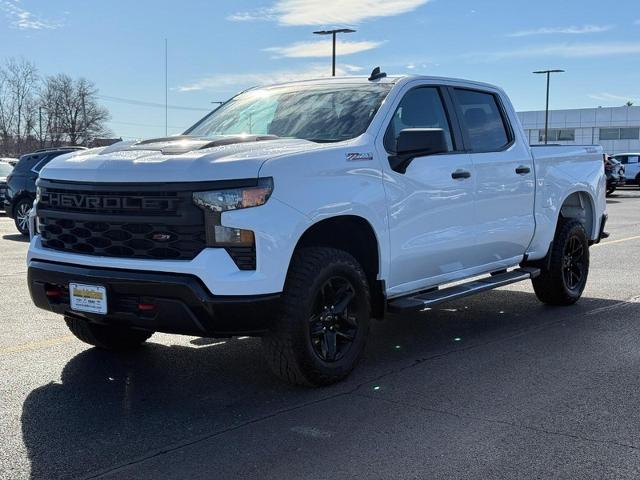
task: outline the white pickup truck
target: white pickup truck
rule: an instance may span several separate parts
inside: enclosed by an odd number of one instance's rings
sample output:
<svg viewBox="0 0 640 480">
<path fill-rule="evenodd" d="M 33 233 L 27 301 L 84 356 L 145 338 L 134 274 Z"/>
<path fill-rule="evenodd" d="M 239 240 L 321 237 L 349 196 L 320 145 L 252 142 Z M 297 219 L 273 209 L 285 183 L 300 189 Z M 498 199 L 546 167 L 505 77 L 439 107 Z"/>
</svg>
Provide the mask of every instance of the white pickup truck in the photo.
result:
<svg viewBox="0 0 640 480">
<path fill-rule="evenodd" d="M 279 377 L 296 384 L 325 385 L 346 378 L 362 354 L 372 318 L 384 318 L 386 311 L 407 312 L 530 278 L 537 297 L 547 304 L 568 305 L 579 300 L 588 278 L 589 246 L 605 236 L 605 179 L 602 150 L 596 146 L 551 146 L 530 148 L 507 95 L 497 87 L 472 81 L 419 76 L 390 77 L 375 69 L 370 77 L 319 79 L 251 89 L 233 97 L 180 136 L 114 145 L 57 157 L 40 172 L 28 259 L 29 288 L 35 305 L 63 315 L 71 331 L 83 342 L 113 350 L 138 347 L 156 331 L 210 337 L 249 335 L 262 336 L 268 362 Z"/>
</svg>

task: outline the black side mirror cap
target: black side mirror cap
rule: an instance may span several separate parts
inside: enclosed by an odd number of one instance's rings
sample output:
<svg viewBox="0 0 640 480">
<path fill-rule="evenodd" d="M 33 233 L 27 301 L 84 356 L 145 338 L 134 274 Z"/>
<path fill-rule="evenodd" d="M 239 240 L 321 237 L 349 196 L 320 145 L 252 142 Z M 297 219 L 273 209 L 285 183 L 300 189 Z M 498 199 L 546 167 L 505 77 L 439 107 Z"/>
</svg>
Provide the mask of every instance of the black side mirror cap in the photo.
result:
<svg viewBox="0 0 640 480">
<path fill-rule="evenodd" d="M 445 153 L 449 151 L 447 140 L 444 130 L 439 128 L 409 128 L 401 130 L 396 140 L 396 151 L 395 155 L 389 157 L 390 164 L 392 169 L 400 173 L 405 173 L 406 169 L 414 158 L 419 157 Z"/>
</svg>

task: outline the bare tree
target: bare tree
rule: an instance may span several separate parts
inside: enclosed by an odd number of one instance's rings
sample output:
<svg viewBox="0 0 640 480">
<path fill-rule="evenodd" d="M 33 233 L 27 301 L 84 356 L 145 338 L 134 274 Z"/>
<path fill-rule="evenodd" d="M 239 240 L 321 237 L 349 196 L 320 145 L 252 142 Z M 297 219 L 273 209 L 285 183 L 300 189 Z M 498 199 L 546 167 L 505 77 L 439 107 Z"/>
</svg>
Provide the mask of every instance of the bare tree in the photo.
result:
<svg viewBox="0 0 640 480">
<path fill-rule="evenodd" d="M 4 124 L 1 128 L 4 140 L 8 141 L 11 136 L 15 143 L 15 150 L 20 151 L 23 144 L 27 142 L 30 133 L 28 128 L 33 121 L 33 100 L 39 85 L 37 70 L 34 64 L 23 59 L 9 59 L 2 70 L 3 84 L 3 89 L 0 94 L 2 107 L 0 122 Z"/>
<path fill-rule="evenodd" d="M 43 146 L 78 145 L 89 144 L 94 138 L 111 134 L 105 125 L 110 117 L 109 112 L 98 103 L 96 86 L 87 79 L 81 78 L 75 80 L 66 74 L 53 75 L 40 80 L 35 65 L 25 60 L 8 59 L 0 68 L 0 154 L 19 154 Z"/>
<path fill-rule="evenodd" d="M 105 125 L 110 117 L 109 112 L 97 103 L 97 90 L 94 84 L 88 80 L 83 78 L 74 81 L 69 75 L 59 74 L 47 78 L 41 94 L 41 100 L 47 111 L 47 124 L 50 130 L 51 139 L 58 142 L 63 137 L 68 139 L 69 143 L 76 145 L 87 144 L 92 139 L 109 133 Z"/>
</svg>

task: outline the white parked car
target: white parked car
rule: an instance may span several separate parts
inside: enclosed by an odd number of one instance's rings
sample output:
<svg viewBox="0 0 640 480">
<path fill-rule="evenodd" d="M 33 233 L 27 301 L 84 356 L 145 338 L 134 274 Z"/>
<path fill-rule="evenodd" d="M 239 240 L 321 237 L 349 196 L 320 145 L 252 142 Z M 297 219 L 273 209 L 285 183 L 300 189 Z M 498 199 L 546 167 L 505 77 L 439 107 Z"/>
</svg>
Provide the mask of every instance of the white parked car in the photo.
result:
<svg viewBox="0 0 640 480">
<path fill-rule="evenodd" d="M 625 168 L 625 172 L 626 184 L 631 184 L 640 185 L 640 153 L 624 153 L 620 154 L 612 155 L 612 157 L 620 162 Z"/>
<path fill-rule="evenodd" d="M 386 311 L 412 311 L 530 278 L 541 301 L 560 306 L 578 301 L 587 281 L 590 245 L 601 240 L 606 219 L 605 178 L 600 146 L 545 146 L 530 148 L 512 105 L 502 89 L 478 82 L 436 77 L 387 77 L 375 69 L 370 78 L 338 78 L 303 81 L 250 90 L 233 97 L 180 136 L 119 144 L 57 157 L 41 170 L 34 216 L 35 224 L 28 255 L 29 287 L 35 305 L 62 314 L 74 335 L 91 345 L 113 350 L 138 347 L 156 331 L 204 336 L 262 335 L 269 364 L 280 378 L 298 384 L 325 385 L 347 377 L 363 351 L 371 318 L 383 318 Z M 454 286 L 447 284 L 480 277 Z"/>
</svg>

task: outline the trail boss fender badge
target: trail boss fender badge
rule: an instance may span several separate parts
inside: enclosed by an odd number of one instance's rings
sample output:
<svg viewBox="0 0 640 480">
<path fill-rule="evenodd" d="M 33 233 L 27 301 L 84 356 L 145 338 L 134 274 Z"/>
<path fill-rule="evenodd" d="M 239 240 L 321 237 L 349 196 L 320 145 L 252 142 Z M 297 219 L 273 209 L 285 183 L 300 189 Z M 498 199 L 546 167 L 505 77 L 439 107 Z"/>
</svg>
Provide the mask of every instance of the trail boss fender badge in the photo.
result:
<svg viewBox="0 0 640 480">
<path fill-rule="evenodd" d="M 373 160 L 373 154 L 371 153 L 353 152 L 355 153 L 347 153 L 345 154 L 347 162 L 348 161 L 368 161 Z"/>
</svg>

